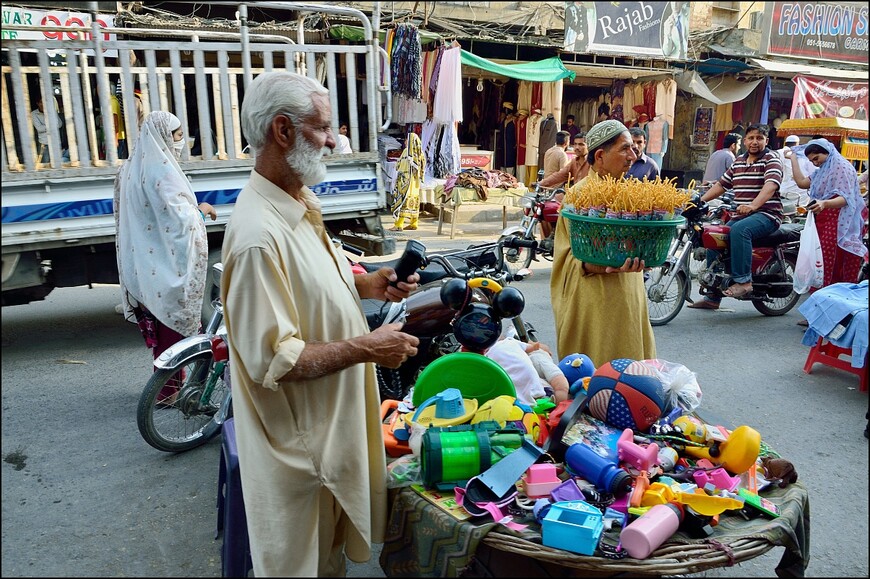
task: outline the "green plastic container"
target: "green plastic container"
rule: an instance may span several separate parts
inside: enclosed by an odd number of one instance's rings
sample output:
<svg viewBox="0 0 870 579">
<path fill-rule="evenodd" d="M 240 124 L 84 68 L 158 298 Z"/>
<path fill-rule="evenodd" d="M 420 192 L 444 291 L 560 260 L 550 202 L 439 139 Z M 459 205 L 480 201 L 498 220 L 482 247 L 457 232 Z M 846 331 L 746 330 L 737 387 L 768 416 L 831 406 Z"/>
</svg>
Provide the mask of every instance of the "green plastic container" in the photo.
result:
<svg viewBox="0 0 870 579">
<path fill-rule="evenodd" d="M 678 227 L 685 222 L 685 218 L 679 217 L 675 219 L 655 221 L 589 217 L 566 210 L 561 210 L 561 216 L 568 220 L 568 224 L 572 253 L 577 260 L 603 266 L 621 267 L 627 258 L 639 258 L 645 261 L 645 267 L 657 267 L 664 263 Z"/>
<path fill-rule="evenodd" d="M 455 352 L 438 358 L 424 368 L 415 382 L 412 400 L 413 406 L 418 407 L 430 398 L 449 388 L 456 388 L 460 390 L 463 398 L 476 399 L 480 405 L 500 395 L 516 396 L 516 389 L 510 377 L 503 368 L 491 359 L 480 354 L 468 352 Z"/>
</svg>

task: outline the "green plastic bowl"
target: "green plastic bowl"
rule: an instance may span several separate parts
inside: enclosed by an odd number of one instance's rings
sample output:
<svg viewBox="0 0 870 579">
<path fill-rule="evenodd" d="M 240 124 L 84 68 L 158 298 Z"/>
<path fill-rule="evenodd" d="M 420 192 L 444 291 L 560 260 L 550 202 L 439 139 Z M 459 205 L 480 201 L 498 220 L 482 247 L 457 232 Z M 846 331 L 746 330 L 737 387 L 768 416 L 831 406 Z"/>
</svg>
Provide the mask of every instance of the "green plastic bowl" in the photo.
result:
<svg viewBox="0 0 870 579">
<path fill-rule="evenodd" d="M 510 377 L 503 368 L 491 359 L 480 354 L 468 352 L 456 352 L 440 357 L 428 365 L 420 374 L 415 384 L 412 399 L 413 406 L 418 407 L 431 397 L 450 387 L 460 389 L 463 398 L 476 399 L 481 406 L 486 402 L 501 395 L 516 397 L 516 389 Z"/>
</svg>

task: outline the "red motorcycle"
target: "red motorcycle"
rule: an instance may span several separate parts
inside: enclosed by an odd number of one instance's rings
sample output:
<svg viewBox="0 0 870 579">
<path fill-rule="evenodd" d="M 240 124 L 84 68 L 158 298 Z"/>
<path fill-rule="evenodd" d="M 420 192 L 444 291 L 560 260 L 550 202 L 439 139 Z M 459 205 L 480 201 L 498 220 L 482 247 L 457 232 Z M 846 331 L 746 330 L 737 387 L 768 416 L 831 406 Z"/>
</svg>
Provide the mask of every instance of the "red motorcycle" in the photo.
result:
<svg viewBox="0 0 870 579">
<path fill-rule="evenodd" d="M 550 233 L 548 237 L 540 240 L 535 248 L 526 247 L 506 249 L 505 254 L 506 264 L 519 280 L 525 274 L 521 271 L 530 267 L 532 261 L 537 261 L 539 256 L 552 262 L 553 256 L 555 231 L 561 205 L 555 198 L 557 194 L 565 192 L 563 188 L 548 189 L 536 185 L 534 195 L 527 195 L 522 197 L 523 216 L 519 225 L 510 226 L 502 231 L 500 239 L 516 238 L 528 241 L 537 241 L 538 229 L 538 224 L 544 222 L 550 224 Z"/>
<path fill-rule="evenodd" d="M 700 294 L 719 301 L 724 296 L 723 292 L 732 284 L 731 259 L 728 238 L 731 227 L 727 223 L 736 210 L 732 194 L 726 194 L 722 199 L 722 204 L 713 210 L 696 195 L 689 209 L 682 212 L 687 221 L 679 228 L 664 264 L 647 272 L 645 279 L 650 323 L 655 326 L 667 324 L 678 314 L 685 302 L 691 302 L 691 262 L 701 263 L 697 276 Z M 737 299 L 751 301 L 756 310 L 767 316 L 780 316 L 791 310 L 801 297 L 793 290 L 793 278 L 803 224 L 784 223 L 777 231 L 768 236 L 754 240 L 751 266 L 753 290 Z M 705 261 L 706 250 L 714 250 L 719 254 L 708 266 Z"/>
</svg>

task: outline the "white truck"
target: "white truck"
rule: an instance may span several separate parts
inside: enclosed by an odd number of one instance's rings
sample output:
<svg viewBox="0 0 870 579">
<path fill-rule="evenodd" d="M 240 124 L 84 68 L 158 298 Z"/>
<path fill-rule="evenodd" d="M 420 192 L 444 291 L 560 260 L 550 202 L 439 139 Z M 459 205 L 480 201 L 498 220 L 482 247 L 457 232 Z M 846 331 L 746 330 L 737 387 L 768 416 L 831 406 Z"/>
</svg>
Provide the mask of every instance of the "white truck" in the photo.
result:
<svg viewBox="0 0 870 579">
<path fill-rule="evenodd" d="M 379 256 L 394 251 L 394 240 L 386 238 L 379 218 L 387 203 L 380 168 L 377 133 L 389 124 L 389 111 L 356 102 L 381 103 L 381 93 L 389 93 L 389 81 L 379 86 L 382 52 L 367 16 L 351 8 L 284 2 L 271 7 L 289 9 L 287 20 L 298 22 L 297 40 L 274 34 L 257 34 L 247 28 L 247 5 L 239 5 L 240 29 L 237 33 L 102 27 L 94 10 L 89 27 L 52 26 L 32 22 L 7 25 L 5 5 L 2 50 L 2 306 L 20 304 L 42 299 L 55 288 L 118 282 L 113 211 L 113 185 L 120 163 L 114 130 L 102 131 L 101 127 L 114 127 L 110 95 L 117 91 L 129 148 L 137 140 L 137 97 L 145 112 L 164 109 L 177 115 L 190 134 L 203 136 L 182 152 L 180 164 L 191 181 L 198 200 L 208 202 L 217 208 L 217 222 L 207 221 L 211 262 L 219 260 L 224 229 L 236 198 L 248 178 L 254 162 L 244 146 L 239 115 L 245 87 L 260 72 L 283 68 L 317 78 L 330 90 L 334 128 L 348 123 L 353 154 L 327 156 L 328 180 L 314 188 L 322 203 L 324 218 L 332 234 Z M 355 17 L 365 30 L 365 45 L 314 43 L 301 29 L 304 13 L 319 12 Z M 57 97 L 44 99 L 48 144 L 40 146 L 30 118 L 40 94 Z M 40 163 L 44 147 L 48 150 L 47 162 Z"/>
</svg>

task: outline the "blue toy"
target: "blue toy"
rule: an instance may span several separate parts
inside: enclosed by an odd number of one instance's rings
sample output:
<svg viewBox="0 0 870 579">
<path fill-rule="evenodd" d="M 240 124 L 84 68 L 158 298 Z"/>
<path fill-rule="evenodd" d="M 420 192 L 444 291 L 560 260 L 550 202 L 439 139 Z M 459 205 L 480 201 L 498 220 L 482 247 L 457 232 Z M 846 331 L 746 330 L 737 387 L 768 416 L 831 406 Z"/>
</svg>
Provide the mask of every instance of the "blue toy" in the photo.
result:
<svg viewBox="0 0 870 579">
<path fill-rule="evenodd" d="M 565 376 L 570 386 L 573 385 L 583 378 L 592 376 L 596 369 L 591 359 L 586 354 L 575 353 L 566 356 L 559 362 L 558 366 Z"/>
</svg>

